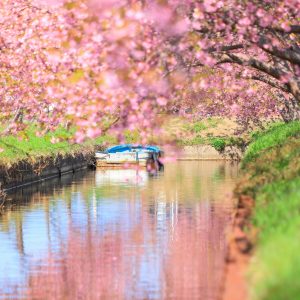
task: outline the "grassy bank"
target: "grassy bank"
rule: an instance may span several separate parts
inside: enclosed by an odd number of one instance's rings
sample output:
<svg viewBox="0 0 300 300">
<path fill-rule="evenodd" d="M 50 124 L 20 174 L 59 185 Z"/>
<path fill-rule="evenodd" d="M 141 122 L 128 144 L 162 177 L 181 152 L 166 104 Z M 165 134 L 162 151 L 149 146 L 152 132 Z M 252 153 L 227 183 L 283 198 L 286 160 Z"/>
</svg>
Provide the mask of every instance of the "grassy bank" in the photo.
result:
<svg viewBox="0 0 300 300">
<path fill-rule="evenodd" d="M 233 120 L 215 117 L 198 120 L 189 120 L 177 117 L 167 118 L 164 125 L 165 135 L 164 139 L 173 142 L 175 141 L 178 146 L 186 146 L 209 145 L 216 149 L 217 151 L 222 152 L 226 146 L 237 146 L 243 148 L 245 140 L 249 140 L 247 136 L 239 137 L 235 136 L 235 132 L 239 126 Z"/>
<path fill-rule="evenodd" d="M 249 280 L 251 299 L 258 300 L 291 300 L 300 299 L 300 241 L 299 237 L 300 229 L 300 122 L 294 122 L 289 124 L 275 124 L 265 132 L 254 134 L 252 142 L 248 148 L 242 164 L 246 177 L 239 191 L 240 193 L 249 194 L 255 198 L 255 207 L 251 220 L 254 227 L 258 232 L 254 257 L 250 265 Z"/>
<path fill-rule="evenodd" d="M 0 137 L 0 147 L 1 151 L 0 156 L 0 164 L 9 166 L 22 160 L 29 160 L 33 162 L 37 160 L 41 157 L 54 157 L 58 155 L 75 154 L 79 152 L 84 152 L 93 151 L 95 145 L 100 145 L 104 142 L 112 143 L 116 140 L 110 136 L 104 136 L 93 140 L 89 140 L 82 144 L 73 144 L 68 141 L 71 136 L 73 134 L 62 127 L 54 132 L 50 132 L 41 137 L 36 136 L 36 129 L 32 127 L 25 131 L 18 136 L 12 136 L 12 135 Z"/>
</svg>

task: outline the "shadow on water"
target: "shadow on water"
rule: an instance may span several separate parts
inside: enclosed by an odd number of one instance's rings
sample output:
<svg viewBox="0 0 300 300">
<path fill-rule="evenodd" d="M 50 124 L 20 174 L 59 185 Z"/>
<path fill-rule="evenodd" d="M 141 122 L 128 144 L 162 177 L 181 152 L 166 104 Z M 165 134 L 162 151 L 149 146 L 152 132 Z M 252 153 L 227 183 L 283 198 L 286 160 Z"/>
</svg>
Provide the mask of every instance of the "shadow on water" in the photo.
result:
<svg viewBox="0 0 300 300">
<path fill-rule="evenodd" d="M 222 280 L 222 273 L 225 250 L 225 228 L 229 222 L 233 204 L 230 194 L 238 175 L 238 166 L 223 162 L 200 162 L 195 161 L 167 164 L 164 171 L 151 176 L 144 170 L 100 170 L 75 173 L 21 189 L 9 195 L 13 202 L 21 201 L 14 209 L 0 217 L 0 299 L 177 299 L 216 299 Z"/>
<path fill-rule="evenodd" d="M 42 197 L 46 197 L 55 193 L 55 191 L 60 190 L 64 187 L 71 185 L 73 182 L 77 182 L 87 174 L 88 170 L 83 170 L 76 171 L 75 173 L 71 172 L 61 175 L 63 176 L 58 176 L 41 181 L 21 187 L 13 189 L 7 191 L 7 197 L 10 202 L 15 206 L 23 205 L 33 201 L 36 198 Z"/>
</svg>

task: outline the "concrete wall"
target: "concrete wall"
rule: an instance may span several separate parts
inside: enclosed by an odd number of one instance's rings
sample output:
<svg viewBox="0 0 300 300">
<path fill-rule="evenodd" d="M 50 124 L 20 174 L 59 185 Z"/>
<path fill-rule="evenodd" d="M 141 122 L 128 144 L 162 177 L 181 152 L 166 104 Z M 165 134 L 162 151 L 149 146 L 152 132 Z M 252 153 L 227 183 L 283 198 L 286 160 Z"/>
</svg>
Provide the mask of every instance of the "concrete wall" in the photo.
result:
<svg viewBox="0 0 300 300">
<path fill-rule="evenodd" d="M 179 160 L 240 160 L 243 154 L 241 150 L 236 147 L 230 146 L 231 147 L 226 147 L 224 151 L 221 153 L 219 152 L 211 146 L 209 145 L 198 145 L 196 146 L 185 146 L 181 149 L 180 153 Z"/>
<path fill-rule="evenodd" d="M 48 178 L 54 177 L 69 172 L 73 172 L 83 168 L 87 168 L 93 158 L 93 154 L 78 154 L 74 156 L 73 155 L 59 156 L 54 158 L 48 157 L 41 158 L 36 162 L 33 163 L 29 161 L 24 160 L 20 162 L 9 167 L 4 166 L 0 166 L 0 175 L 1 189 L 8 189 L 28 184 Z"/>
</svg>

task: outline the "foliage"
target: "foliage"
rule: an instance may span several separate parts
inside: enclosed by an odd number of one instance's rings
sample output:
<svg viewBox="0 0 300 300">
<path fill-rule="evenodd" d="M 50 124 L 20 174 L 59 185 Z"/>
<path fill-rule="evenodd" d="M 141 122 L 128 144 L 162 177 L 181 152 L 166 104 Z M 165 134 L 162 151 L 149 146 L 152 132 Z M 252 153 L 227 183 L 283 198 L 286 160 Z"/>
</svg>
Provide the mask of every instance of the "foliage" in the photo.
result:
<svg viewBox="0 0 300 300">
<path fill-rule="evenodd" d="M 209 142 L 211 146 L 215 148 L 216 150 L 220 152 L 224 151 L 226 145 L 226 141 L 222 138 L 217 138 L 218 137 L 214 138 L 210 138 Z"/>
<path fill-rule="evenodd" d="M 225 150 L 226 147 L 235 147 L 239 149 L 243 152 L 247 143 L 247 139 L 246 138 L 231 136 L 227 136 L 223 137 L 210 137 L 209 140 L 209 144 L 214 147 L 217 151 L 221 152 Z"/>
</svg>

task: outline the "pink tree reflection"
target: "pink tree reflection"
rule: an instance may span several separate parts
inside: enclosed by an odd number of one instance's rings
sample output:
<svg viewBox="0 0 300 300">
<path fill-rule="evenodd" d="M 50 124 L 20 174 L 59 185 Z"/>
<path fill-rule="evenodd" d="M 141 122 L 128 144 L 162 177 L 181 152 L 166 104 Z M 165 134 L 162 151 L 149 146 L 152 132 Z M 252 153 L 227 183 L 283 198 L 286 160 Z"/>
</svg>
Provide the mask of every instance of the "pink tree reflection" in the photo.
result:
<svg viewBox="0 0 300 300">
<path fill-rule="evenodd" d="M 55 254 L 50 254 L 46 261 L 30 275 L 28 289 L 26 293 L 28 299 L 122 299 L 124 292 L 125 273 L 122 269 L 122 249 L 121 245 L 122 241 L 120 234 L 110 235 L 100 238 L 89 234 L 85 237 L 74 231 L 69 237 L 65 251 L 59 255 L 59 259 Z"/>
</svg>

